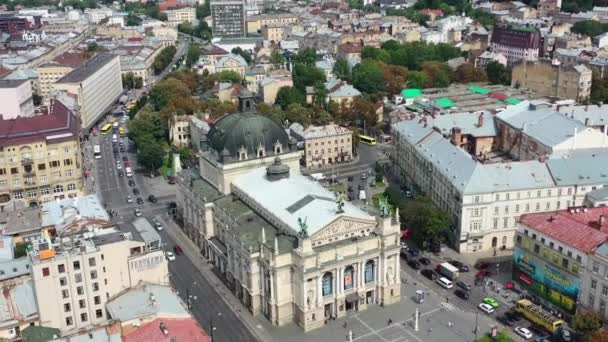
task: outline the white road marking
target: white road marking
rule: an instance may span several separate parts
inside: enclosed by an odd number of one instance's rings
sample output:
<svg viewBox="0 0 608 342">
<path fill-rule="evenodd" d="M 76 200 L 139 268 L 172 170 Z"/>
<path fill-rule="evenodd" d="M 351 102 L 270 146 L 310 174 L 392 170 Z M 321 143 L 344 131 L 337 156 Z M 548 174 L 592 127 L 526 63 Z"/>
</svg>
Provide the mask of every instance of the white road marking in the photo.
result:
<svg viewBox="0 0 608 342">
<path fill-rule="evenodd" d="M 387 328 L 384 328 L 376 330 L 375 330 L 370 326 L 362 320 L 357 316 L 355 316 L 353 317 L 357 320 L 368 329 L 373 333 L 371 333 L 367 335 L 373 334 L 377 335 L 379 338 L 386 342 L 388 342 L 388 340 L 387 340 L 380 335 L 379 336 L 378 332 L 383 330 Z"/>
</svg>

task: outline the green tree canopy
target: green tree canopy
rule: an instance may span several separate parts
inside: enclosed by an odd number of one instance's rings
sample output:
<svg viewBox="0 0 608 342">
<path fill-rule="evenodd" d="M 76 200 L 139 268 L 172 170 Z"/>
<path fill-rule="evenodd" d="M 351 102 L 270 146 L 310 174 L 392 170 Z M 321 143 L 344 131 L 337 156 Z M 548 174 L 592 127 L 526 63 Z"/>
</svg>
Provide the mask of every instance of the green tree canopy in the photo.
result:
<svg viewBox="0 0 608 342">
<path fill-rule="evenodd" d="M 319 82 L 325 83 L 326 79 L 325 73 L 320 69 L 312 65 L 301 63 L 299 63 L 294 66 L 293 71 L 293 79 L 294 87 L 298 89 L 302 92 L 305 92 L 305 88 L 308 86 L 313 86 Z"/>
<path fill-rule="evenodd" d="M 216 74 L 216 79 L 219 81 L 230 82 L 235 83 L 239 83 L 243 80 L 242 79 L 241 75 L 237 72 L 233 70 L 224 70 Z"/>
<path fill-rule="evenodd" d="M 165 69 L 171 62 L 177 51 L 174 46 L 170 46 L 163 48 L 163 49 L 156 57 L 153 64 L 154 71 L 156 75 L 161 74 Z"/>
<path fill-rule="evenodd" d="M 572 323 L 572 328 L 576 331 L 585 336 L 589 336 L 597 332 L 601 328 L 603 324 L 602 320 L 595 312 L 588 310 L 583 309 L 579 309 L 573 318 Z"/>
<path fill-rule="evenodd" d="M 486 71 L 487 77 L 490 83 L 494 84 L 498 84 L 509 85 L 511 80 L 510 70 L 502 64 L 495 61 L 492 61 L 486 65 Z"/>
<path fill-rule="evenodd" d="M 252 63 L 253 59 L 251 52 L 243 50 L 239 47 L 234 47 L 231 52 L 234 54 L 239 55 L 246 61 L 249 66 Z"/>
<path fill-rule="evenodd" d="M 296 103 L 301 104 L 305 104 L 305 94 L 301 91 L 293 87 L 281 87 L 277 93 L 275 104 L 279 105 L 284 111 L 290 105 Z"/>
<path fill-rule="evenodd" d="M 457 68 L 453 76 L 455 81 L 460 83 L 483 82 L 487 81 L 487 77 L 484 70 L 479 68 L 475 68 L 474 64 L 468 63 L 464 63 Z"/>
<path fill-rule="evenodd" d="M 382 67 L 378 62 L 370 59 L 364 59 L 363 61 L 354 67 L 352 72 L 353 86 L 364 93 L 371 94 L 379 94 L 385 92 L 385 86 Z"/>
<path fill-rule="evenodd" d="M 282 53 L 278 50 L 273 50 L 270 57 L 270 62 L 274 67 L 276 69 L 282 68 L 285 63 L 285 58 Z"/>
<path fill-rule="evenodd" d="M 194 44 L 189 47 L 186 58 L 186 65 L 189 67 L 193 67 L 198 61 L 200 57 L 201 51 L 200 47 L 198 45 Z"/>
<path fill-rule="evenodd" d="M 315 49 L 310 48 L 306 48 L 300 50 L 297 55 L 296 54 L 293 58 L 295 63 L 304 64 L 308 66 L 314 66 L 316 61 L 318 60 L 318 56 Z"/>
<path fill-rule="evenodd" d="M 450 223 L 448 215 L 436 207 L 429 198 L 423 197 L 419 197 L 414 200 L 403 202 L 400 207 L 401 222 L 407 226 L 412 233 L 412 237 L 420 246 L 427 247 L 429 243 L 434 243 L 445 242 L 445 238 L 449 233 L 449 227 Z"/>
<path fill-rule="evenodd" d="M 348 66 L 348 62 L 343 58 L 339 57 L 341 58 L 337 58 L 333 68 L 333 72 L 335 76 L 336 77 L 342 80 L 349 81 L 351 80 L 351 76 L 350 67 Z"/>
<path fill-rule="evenodd" d="M 597 104 L 602 103 L 608 103 L 608 77 L 602 78 L 598 72 L 593 72 L 591 88 L 590 101 Z"/>
<path fill-rule="evenodd" d="M 575 23 L 571 28 L 571 32 L 586 35 L 591 37 L 595 37 L 604 33 L 608 31 L 608 23 L 602 23 L 598 21 L 594 20 L 587 20 L 581 21 Z"/>
</svg>

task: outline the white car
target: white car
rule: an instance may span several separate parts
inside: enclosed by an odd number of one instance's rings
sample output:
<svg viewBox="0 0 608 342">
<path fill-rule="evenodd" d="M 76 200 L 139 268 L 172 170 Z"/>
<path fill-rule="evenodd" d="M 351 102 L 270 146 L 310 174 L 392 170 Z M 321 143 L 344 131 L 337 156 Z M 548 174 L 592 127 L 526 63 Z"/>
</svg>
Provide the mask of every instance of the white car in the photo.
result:
<svg viewBox="0 0 608 342">
<path fill-rule="evenodd" d="M 532 333 L 529 329 L 521 327 L 515 327 L 514 329 L 515 333 L 526 339 L 528 339 L 532 338 L 533 334 Z"/>
<path fill-rule="evenodd" d="M 480 303 L 478 306 L 479 309 L 488 314 L 492 314 L 495 310 L 494 309 L 491 305 L 484 303 Z"/>
<path fill-rule="evenodd" d="M 127 200 L 126 198 L 127 203 L 132 203 L 133 201 L 132 197 L 131 196 L 127 196 Z"/>
<path fill-rule="evenodd" d="M 116 168 L 119 170 L 123 169 L 122 168 L 122 165 L 120 164 L 116 164 Z"/>
<path fill-rule="evenodd" d="M 163 229 L 163 228 L 162 224 L 158 221 L 154 221 L 154 225 L 155 227 L 158 231 L 162 231 Z"/>
<path fill-rule="evenodd" d="M 141 210 L 139 208 L 135 208 L 134 213 L 135 216 L 137 217 L 141 217 L 142 215 Z"/>
<path fill-rule="evenodd" d="M 172 252 L 168 251 L 166 253 L 166 258 L 170 261 L 175 261 L 176 259 L 175 255 Z"/>
</svg>

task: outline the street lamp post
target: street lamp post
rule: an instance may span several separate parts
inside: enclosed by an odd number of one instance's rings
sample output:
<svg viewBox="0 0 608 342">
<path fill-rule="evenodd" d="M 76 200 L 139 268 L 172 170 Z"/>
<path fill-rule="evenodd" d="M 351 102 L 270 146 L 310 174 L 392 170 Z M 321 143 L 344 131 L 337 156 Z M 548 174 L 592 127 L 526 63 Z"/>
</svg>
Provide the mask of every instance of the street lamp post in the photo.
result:
<svg viewBox="0 0 608 342">
<path fill-rule="evenodd" d="M 478 317 L 479 313 L 477 310 L 476 314 L 476 318 L 474 332 L 474 342 L 477 341 L 478 325 Z"/>
<path fill-rule="evenodd" d="M 210 342 L 214 342 L 214 332 L 216 328 L 213 323 L 214 315 L 211 315 L 210 320 Z M 219 312 L 218 311 L 217 316 L 221 318 L 222 314 L 223 313 Z"/>
<path fill-rule="evenodd" d="M 198 298 L 194 295 L 190 295 L 190 287 L 187 287 L 186 292 L 186 298 L 188 310 L 191 310 L 192 306 L 192 301 L 197 299 Z M 193 286 L 196 286 L 197 282 L 193 282 Z"/>
</svg>

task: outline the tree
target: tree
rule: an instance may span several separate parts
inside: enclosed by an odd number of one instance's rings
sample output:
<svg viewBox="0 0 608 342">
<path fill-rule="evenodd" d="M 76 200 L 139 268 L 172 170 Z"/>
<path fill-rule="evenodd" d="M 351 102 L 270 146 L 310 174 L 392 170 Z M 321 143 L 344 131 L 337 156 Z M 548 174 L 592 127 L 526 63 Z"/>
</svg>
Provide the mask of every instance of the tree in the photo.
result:
<svg viewBox="0 0 608 342">
<path fill-rule="evenodd" d="M 309 108 L 302 105 L 298 103 L 291 103 L 287 108 L 285 112 L 285 118 L 289 124 L 296 122 L 302 124 L 305 128 L 311 124 L 312 116 L 312 110 Z"/>
<path fill-rule="evenodd" d="M 376 94 L 385 92 L 385 87 L 382 69 L 379 63 L 372 60 L 364 60 L 353 68 L 352 77 L 354 87 L 363 92 L 369 94 Z"/>
<path fill-rule="evenodd" d="M 316 61 L 318 60 L 318 57 L 315 49 L 311 48 L 306 48 L 300 50 L 297 55 L 294 56 L 294 62 L 297 63 L 304 64 L 308 66 L 314 66 Z"/>
<path fill-rule="evenodd" d="M 178 152 L 180 156 L 180 159 L 182 162 L 185 161 L 192 159 L 193 154 L 191 149 L 187 147 L 180 148 Z"/>
<path fill-rule="evenodd" d="M 235 103 L 228 101 L 223 101 L 223 102 L 215 98 L 213 98 L 206 101 L 203 106 L 213 119 L 216 119 L 226 114 L 236 111 L 237 107 Z"/>
<path fill-rule="evenodd" d="M 97 43 L 95 42 L 91 42 L 87 44 L 87 51 L 90 52 L 94 53 L 94 52 L 98 51 L 99 47 Z"/>
<path fill-rule="evenodd" d="M 153 63 L 154 72 L 157 75 L 161 74 L 171 62 L 177 51 L 174 46 L 168 46 L 163 49 L 156 57 Z"/>
<path fill-rule="evenodd" d="M 365 122 L 365 127 L 373 126 L 377 121 L 376 105 L 374 101 L 372 101 L 370 97 L 359 96 L 355 97 L 349 107 L 350 111 L 350 116 L 346 119 L 349 121 L 359 120 Z"/>
<path fill-rule="evenodd" d="M 158 112 L 152 112 L 143 110 L 138 115 L 128 122 L 128 135 L 130 139 L 139 145 L 142 140 L 146 137 L 150 137 L 155 140 L 164 141 L 168 135 L 168 131 L 167 122 L 162 120 Z"/>
<path fill-rule="evenodd" d="M 471 63 L 464 63 L 457 68 L 454 74 L 454 81 L 461 83 L 482 82 L 486 81 L 487 77 L 483 69 L 477 68 Z"/>
<path fill-rule="evenodd" d="M 452 70 L 447 64 L 439 62 L 432 61 L 430 62 L 426 62 L 422 64 L 422 72 L 426 74 L 426 79 L 425 88 L 442 87 L 446 87 L 450 84 L 452 77 Z"/>
<path fill-rule="evenodd" d="M 376 183 L 380 183 L 383 182 L 384 176 L 384 168 L 382 164 L 378 161 L 376 161 L 375 168 L 375 179 Z"/>
<path fill-rule="evenodd" d="M 290 105 L 294 103 L 305 104 L 305 94 L 299 90 L 293 87 L 281 87 L 277 93 L 275 104 L 279 105 L 284 110 Z"/>
<path fill-rule="evenodd" d="M 305 92 L 305 88 L 309 86 L 313 86 L 319 82 L 325 83 L 326 79 L 325 73 L 320 69 L 312 65 L 301 63 L 299 63 L 294 66 L 293 73 L 293 79 L 294 87 L 298 89 L 302 92 Z"/>
<path fill-rule="evenodd" d="M 23 242 L 19 242 L 15 244 L 14 253 L 14 259 L 23 257 L 27 255 L 27 249 L 28 243 Z"/>
<path fill-rule="evenodd" d="M 126 26 L 139 26 L 141 23 L 141 21 L 138 16 L 133 13 L 129 13 L 127 16 Z"/>
<path fill-rule="evenodd" d="M 200 57 L 201 51 L 200 47 L 197 45 L 191 45 L 188 50 L 186 60 L 186 65 L 191 68 L 192 67 L 197 63 Z"/>
<path fill-rule="evenodd" d="M 282 68 L 285 63 L 285 58 L 279 50 L 273 50 L 270 57 L 270 63 L 273 65 L 275 69 L 278 69 Z"/>
<path fill-rule="evenodd" d="M 139 76 L 138 76 L 134 78 L 134 88 L 137 89 L 141 89 L 143 86 L 143 78 Z"/>
<path fill-rule="evenodd" d="M 577 332 L 585 336 L 590 336 L 598 331 L 603 325 L 602 320 L 595 312 L 589 310 L 583 309 L 579 309 L 574 316 L 572 322 L 572 328 Z"/>
<path fill-rule="evenodd" d="M 593 72 L 592 79 L 590 99 L 591 103 L 604 103 L 608 102 L 608 78 L 602 78 L 598 72 Z"/>
<path fill-rule="evenodd" d="M 351 75 L 350 68 L 347 61 L 343 58 L 339 57 L 336 61 L 333 68 L 333 72 L 335 76 L 336 77 L 342 80 L 349 81 L 351 81 Z"/>
<path fill-rule="evenodd" d="M 382 64 L 383 72 L 383 80 L 384 78 L 386 92 L 391 95 L 394 95 L 400 93 L 405 85 L 407 79 L 408 71 L 405 67 L 397 65 L 388 65 Z"/>
<path fill-rule="evenodd" d="M 246 62 L 249 66 L 252 63 L 253 59 L 251 52 L 243 50 L 239 47 L 234 47 L 231 52 L 234 54 L 240 55 Z"/>
<path fill-rule="evenodd" d="M 604 342 L 608 341 L 608 330 L 604 329 L 600 329 L 592 334 L 588 337 L 587 342 Z"/>
<path fill-rule="evenodd" d="M 410 88 L 424 88 L 427 81 L 427 78 L 426 73 L 418 71 L 413 71 L 415 72 L 410 73 L 408 78 L 407 85 Z"/>
<path fill-rule="evenodd" d="M 130 89 L 136 88 L 135 87 L 135 77 L 133 73 L 134 72 L 129 72 L 123 75 L 122 76 L 122 80 L 123 88 Z"/>
<path fill-rule="evenodd" d="M 510 72 L 507 67 L 500 63 L 495 61 L 492 61 L 486 65 L 486 71 L 487 77 L 490 83 L 494 84 L 498 84 L 509 85 L 511 76 L 510 77 Z"/>
<path fill-rule="evenodd" d="M 449 226 L 450 222 L 447 214 L 434 206 L 430 199 L 425 197 L 419 197 L 412 201 L 407 201 L 401 204 L 400 209 L 400 214 L 401 222 L 408 226 L 412 233 L 412 237 L 417 243 L 425 248 L 432 244 L 443 242 L 449 233 Z"/>
<path fill-rule="evenodd" d="M 475 342 L 512 342 L 514 341 L 508 331 L 504 330 L 498 332 L 496 337 L 494 338 L 488 335 L 483 336 L 477 339 Z"/>
<path fill-rule="evenodd" d="M 242 82 L 242 78 L 241 76 L 238 72 L 231 70 L 224 70 L 216 74 L 217 80 L 225 82 L 238 83 Z"/>
<path fill-rule="evenodd" d="M 152 172 L 156 171 L 161 166 L 166 155 L 165 149 L 165 145 L 163 141 L 154 139 L 151 135 L 143 135 L 136 143 L 138 151 L 137 156 L 138 163 L 149 171 Z"/>
</svg>

